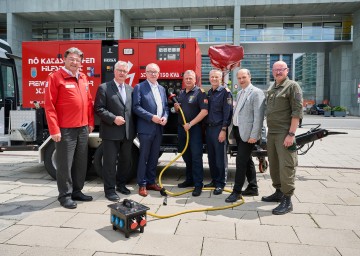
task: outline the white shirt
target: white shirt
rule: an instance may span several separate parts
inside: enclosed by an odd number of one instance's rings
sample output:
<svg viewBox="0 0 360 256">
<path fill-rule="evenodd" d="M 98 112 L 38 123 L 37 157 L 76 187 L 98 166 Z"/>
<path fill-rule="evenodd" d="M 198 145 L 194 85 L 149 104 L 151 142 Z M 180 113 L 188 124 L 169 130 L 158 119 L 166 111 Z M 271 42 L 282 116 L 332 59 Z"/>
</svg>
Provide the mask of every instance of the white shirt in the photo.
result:
<svg viewBox="0 0 360 256">
<path fill-rule="evenodd" d="M 124 104 L 126 103 L 126 94 L 125 85 L 124 83 L 122 84 L 117 83 L 115 80 L 114 81 L 117 86 L 119 90 L 119 92 L 123 100 Z"/>
<path fill-rule="evenodd" d="M 239 94 L 236 105 L 233 117 L 233 125 L 238 126 L 239 126 L 238 113 L 239 115 L 240 108 L 242 105 L 245 99 L 245 95 L 247 94 L 251 84 L 249 84 L 245 89 L 241 89 L 239 92 Z"/>
<path fill-rule="evenodd" d="M 158 84 L 153 84 L 148 80 L 147 80 L 149 83 L 150 84 L 153 95 L 154 96 L 157 107 L 157 116 L 162 117 L 163 111 L 163 109 L 161 97 L 159 89 Z"/>
</svg>

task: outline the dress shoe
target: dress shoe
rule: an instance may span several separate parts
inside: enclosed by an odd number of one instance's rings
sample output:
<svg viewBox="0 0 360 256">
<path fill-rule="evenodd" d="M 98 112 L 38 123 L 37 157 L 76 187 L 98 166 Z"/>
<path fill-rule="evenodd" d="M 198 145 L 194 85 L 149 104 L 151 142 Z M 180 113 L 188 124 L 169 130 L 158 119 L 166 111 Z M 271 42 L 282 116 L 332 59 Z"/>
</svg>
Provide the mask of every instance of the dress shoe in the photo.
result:
<svg viewBox="0 0 360 256">
<path fill-rule="evenodd" d="M 145 186 L 140 186 L 139 189 L 139 195 L 145 197 L 149 194 L 148 193 Z"/>
<path fill-rule="evenodd" d="M 81 192 L 78 192 L 74 194 L 72 194 L 71 198 L 73 199 L 71 200 L 80 201 L 91 201 L 94 199 L 92 198 L 94 197 L 90 196 L 84 194 L 80 191 Z"/>
<path fill-rule="evenodd" d="M 261 200 L 267 202 L 279 202 L 281 201 L 283 196 L 284 196 L 282 192 L 278 189 L 276 189 L 276 190 L 272 195 L 268 196 L 263 196 Z"/>
<path fill-rule="evenodd" d="M 77 207 L 77 203 L 71 199 L 70 198 L 66 198 L 64 201 L 60 202 L 61 206 L 65 207 L 63 208 L 71 209 L 75 209 Z"/>
<path fill-rule="evenodd" d="M 120 199 L 120 198 L 114 191 L 113 193 L 105 194 L 105 196 L 108 200 L 113 201 L 119 201 Z"/>
<path fill-rule="evenodd" d="M 131 192 L 128 188 L 127 189 L 125 185 L 119 185 L 121 186 L 117 186 L 116 191 L 120 192 L 122 194 L 127 195 L 131 194 Z"/>
<path fill-rule="evenodd" d="M 215 187 L 215 183 L 212 181 L 209 183 L 204 185 L 205 188 L 214 187 Z"/>
<path fill-rule="evenodd" d="M 153 184 L 147 184 L 146 187 L 147 190 L 161 191 L 161 187 L 159 186 L 155 183 Z"/>
<path fill-rule="evenodd" d="M 283 215 L 289 212 L 293 211 L 293 206 L 291 200 L 291 196 L 286 196 L 284 195 L 281 200 L 280 204 L 275 208 L 272 211 L 273 214 L 276 215 Z"/>
<path fill-rule="evenodd" d="M 218 195 L 222 194 L 223 190 L 224 189 L 220 187 L 216 187 L 214 191 L 213 192 L 214 195 Z"/>
<path fill-rule="evenodd" d="M 194 183 L 190 181 L 185 180 L 184 182 L 178 184 L 178 188 L 180 188 L 193 187 L 194 185 Z"/>
<path fill-rule="evenodd" d="M 258 196 L 259 194 L 258 190 L 256 189 L 246 188 L 243 192 L 242 190 L 242 195 L 245 196 Z"/>
<path fill-rule="evenodd" d="M 192 193 L 192 196 L 196 197 L 201 195 L 202 191 L 202 187 L 195 187 Z"/>
<path fill-rule="evenodd" d="M 225 199 L 225 202 L 230 203 L 236 202 L 236 201 L 241 199 L 242 197 L 241 193 L 238 193 L 234 191 Z"/>
</svg>

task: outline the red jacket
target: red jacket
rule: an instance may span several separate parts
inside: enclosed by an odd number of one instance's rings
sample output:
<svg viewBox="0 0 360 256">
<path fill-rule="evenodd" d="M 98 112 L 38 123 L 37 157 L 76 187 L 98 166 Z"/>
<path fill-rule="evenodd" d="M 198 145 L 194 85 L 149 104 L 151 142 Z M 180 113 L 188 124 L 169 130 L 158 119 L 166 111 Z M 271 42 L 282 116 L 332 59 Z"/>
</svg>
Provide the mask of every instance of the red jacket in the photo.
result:
<svg viewBox="0 0 360 256">
<path fill-rule="evenodd" d="M 49 130 L 51 135 L 60 133 L 60 128 L 73 128 L 85 126 L 94 126 L 94 116 L 93 103 L 86 74 L 80 73 L 78 80 L 70 75 L 61 68 L 61 69 L 50 74 L 47 79 L 47 84 L 45 90 L 45 109 Z"/>
</svg>

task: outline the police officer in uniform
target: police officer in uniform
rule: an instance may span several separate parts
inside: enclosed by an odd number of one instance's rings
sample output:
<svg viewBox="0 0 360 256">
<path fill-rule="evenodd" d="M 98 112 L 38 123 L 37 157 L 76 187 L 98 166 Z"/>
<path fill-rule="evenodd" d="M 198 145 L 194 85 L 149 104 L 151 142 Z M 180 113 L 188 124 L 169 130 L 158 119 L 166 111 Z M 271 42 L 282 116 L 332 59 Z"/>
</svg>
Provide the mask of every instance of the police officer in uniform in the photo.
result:
<svg viewBox="0 0 360 256">
<path fill-rule="evenodd" d="M 280 215 L 285 214 L 293 210 L 291 199 L 295 189 L 295 168 L 298 164 L 297 157 L 297 152 L 291 149 L 295 141 L 295 133 L 299 123 L 300 118 L 302 118 L 302 91 L 297 82 L 288 79 L 288 68 L 286 63 L 282 61 L 278 61 L 274 63 L 272 70 L 275 82 L 268 90 L 266 99 L 267 109 L 267 124 L 268 128 L 267 147 L 268 156 L 270 168 L 270 173 L 273 185 L 276 190 L 272 195 L 262 197 L 262 201 L 269 202 L 281 202 L 275 209 L 271 212 L 276 215 Z"/>
<path fill-rule="evenodd" d="M 191 70 L 187 70 L 184 74 L 184 83 L 186 88 L 181 91 L 178 98 L 178 103 L 174 104 L 175 111 L 178 113 L 180 104 L 187 123 L 183 124 L 182 116 L 179 113 L 178 118 L 178 129 L 179 151 L 184 149 L 186 142 L 186 131 L 189 131 L 189 142 L 188 147 L 183 156 L 183 158 L 186 164 L 186 180 L 178 185 L 179 188 L 191 187 L 194 186 L 193 196 L 200 196 L 202 192 L 203 182 L 203 162 L 202 158 L 203 152 L 202 129 L 201 122 L 208 113 L 208 102 L 205 91 L 197 86 L 196 85 L 196 76 L 195 72 Z"/>
<path fill-rule="evenodd" d="M 228 164 L 227 153 L 227 129 L 231 122 L 232 112 L 232 95 L 229 89 L 220 85 L 222 81 L 222 72 L 219 70 L 211 70 L 209 74 L 209 79 L 212 87 L 208 92 L 208 115 L 206 121 L 206 138 L 208 157 L 209 166 L 212 180 L 211 183 L 205 185 L 204 187 L 215 187 L 213 194 L 216 195 L 222 194 L 224 188 L 226 184 Z"/>
</svg>

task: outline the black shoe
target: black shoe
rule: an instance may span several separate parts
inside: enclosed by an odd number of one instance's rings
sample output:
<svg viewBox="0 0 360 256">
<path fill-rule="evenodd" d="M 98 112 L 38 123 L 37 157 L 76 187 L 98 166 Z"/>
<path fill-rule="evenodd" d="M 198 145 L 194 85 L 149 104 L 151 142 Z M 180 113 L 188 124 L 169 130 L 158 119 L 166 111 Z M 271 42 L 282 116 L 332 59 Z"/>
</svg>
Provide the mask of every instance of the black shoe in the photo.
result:
<svg viewBox="0 0 360 256">
<path fill-rule="evenodd" d="M 88 196 L 84 194 L 80 191 L 81 192 L 78 192 L 74 194 L 72 194 L 71 198 L 73 199 L 71 200 L 80 201 L 92 201 L 93 199 L 93 197 L 92 196 Z"/>
<path fill-rule="evenodd" d="M 261 200 L 267 202 L 280 202 L 282 199 L 284 195 L 283 194 L 279 189 L 276 189 L 276 190 L 272 195 L 268 196 L 263 196 Z"/>
<path fill-rule="evenodd" d="M 192 196 L 196 197 L 201 195 L 202 191 L 202 187 L 195 187 L 192 193 Z"/>
<path fill-rule="evenodd" d="M 241 199 L 242 197 L 241 193 L 238 193 L 233 191 L 225 200 L 225 202 L 230 203 L 236 202 L 236 201 Z"/>
<path fill-rule="evenodd" d="M 127 195 L 131 194 L 131 192 L 128 188 L 127 189 L 125 185 L 121 185 L 117 187 L 116 190 L 117 191 L 121 193 L 122 194 Z"/>
<path fill-rule="evenodd" d="M 183 182 L 178 184 L 178 188 L 180 188 L 193 187 L 194 185 L 194 183 L 186 180 Z"/>
<path fill-rule="evenodd" d="M 209 183 L 204 185 L 205 188 L 214 187 L 215 187 L 215 183 L 212 181 Z"/>
<path fill-rule="evenodd" d="M 119 201 L 120 199 L 120 197 L 114 192 L 115 193 L 105 194 L 105 196 L 106 198 L 111 201 Z"/>
<path fill-rule="evenodd" d="M 287 213 L 293 211 L 293 206 L 291 200 L 291 196 L 285 196 L 285 194 L 282 198 L 281 202 L 277 207 L 272 210 L 272 214 L 277 215 L 282 215 Z"/>
<path fill-rule="evenodd" d="M 73 199 L 68 198 L 67 197 L 64 201 L 60 202 L 61 206 L 65 207 L 63 208 L 71 209 L 75 209 L 77 207 L 77 203 L 72 200 Z"/>
<path fill-rule="evenodd" d="M 214 191 L 213 192 L 214 195 L 218 195 L 222 194 L 223 190 L 224 189 L 220 187 L 216 187 Z"/>
<path fill-rule="evenodd" d="M 258 190 L 256 189 L 246 188 L 243 192 L 242 190 L 242 195 L 245 196 L 258 196 L 259 194 Z"/>
</svg>

